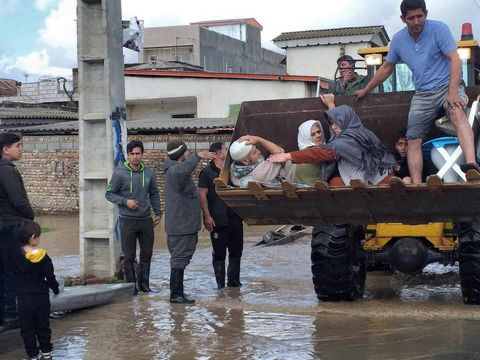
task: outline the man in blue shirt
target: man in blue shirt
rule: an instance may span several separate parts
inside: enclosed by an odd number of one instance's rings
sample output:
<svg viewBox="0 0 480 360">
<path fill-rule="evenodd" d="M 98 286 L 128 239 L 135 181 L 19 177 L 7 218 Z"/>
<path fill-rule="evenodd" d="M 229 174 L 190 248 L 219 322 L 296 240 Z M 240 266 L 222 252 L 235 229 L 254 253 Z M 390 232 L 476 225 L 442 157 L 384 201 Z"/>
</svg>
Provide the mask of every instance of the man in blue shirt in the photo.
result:
<svg viewBox="0 0 480 360">
<path fill-rule="evenodd" d="M 413 74 L 413 81 L 416 91 L 411 104 L 408 120 L 407 134 L 408 146 L 408 164 L 413 183 L 417 184 L 422 182 L 423 158 L 421 148 L 422 142 L 430 131 L 434 120 L 439 110 L 443 107 L 457 131 L 457 136 L 466 159 L 466 163 L 461 166 L 462 171 L 473 169 L 480 170 L 475 160 L 474 139 L 472 130 L 468 123 L 466 115 L 466 108 L 468 100 L 461 82 L 461 61 L 457 52 L 457 46 L 447 25 L 441 22 L 426 19 L 427 15 L 425 0 L 403 0 L 400 7 L 402 13 L 401 18 L 406 27 L 394 35 L 386 60 L 366 87 L 356 92 L 356 98 L 360 99 L 390 76 L 394 69 L 396 63 L 403 62 L 410 68 Z"/>
</svg>

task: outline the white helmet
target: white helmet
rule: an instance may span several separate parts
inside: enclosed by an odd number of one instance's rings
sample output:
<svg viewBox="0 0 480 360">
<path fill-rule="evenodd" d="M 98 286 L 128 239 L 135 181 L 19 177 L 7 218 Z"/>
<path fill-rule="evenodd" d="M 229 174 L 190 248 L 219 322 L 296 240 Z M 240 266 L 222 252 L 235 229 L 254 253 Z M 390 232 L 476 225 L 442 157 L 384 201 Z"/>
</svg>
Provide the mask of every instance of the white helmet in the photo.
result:
<svg viewBox="0 0 480 360">
<path fill-rule="evenodd" d="M 234 161 L 239 161 L 245 158 L 250 152 L 253 147 L 253 145 L 252 144 L 248 144 L 244 142 L 235 141 L 230 145 L 230 149 L 229 149 L 231 157 Z"/>
</svg>

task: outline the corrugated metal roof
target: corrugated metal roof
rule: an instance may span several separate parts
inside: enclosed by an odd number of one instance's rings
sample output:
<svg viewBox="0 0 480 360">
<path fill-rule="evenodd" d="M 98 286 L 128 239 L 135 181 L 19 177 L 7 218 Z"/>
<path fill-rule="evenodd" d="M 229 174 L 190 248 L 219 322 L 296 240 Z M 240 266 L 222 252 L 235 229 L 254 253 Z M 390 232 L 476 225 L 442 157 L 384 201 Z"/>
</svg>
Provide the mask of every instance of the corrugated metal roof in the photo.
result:
<svg viewBox="0 0 480 360">
<path fill-rule="evenodd" d="M 156 60 L 155 63 L 143 63 L 127 67 L 126 69 L 133 70 L 162 70 L 183 71 L 203 71 L 203 67 L 186 63 L 172 61 Z"/>
<path fill-rule="evenodd" d="M 78 119 L 78 113 L 74 111 L 68 111 L 64 110 L 41 107 L 0 107 L 0 119 L 61 119 L 70 120 Z"/>
<path fill-rule="evenodd" d="M 208 129 L 225 128 L 234 127 L 236 123 L 236 118 L 187 118 L 185 119 L 164 119 L 158 120 L 154 119 L 131 121 L 127 121 L 127 129 L 131 130 L 187 130 Z"/>
<path fill-rule="evenodd" d="M 232 128 L 236 125 L 236 118 L 191 118 L 189 119 L 166 119 L 156 120 L 152 119 L 146 120 L 127 121 L 127 129 L 130 131 L 157 131 L 180 130 L 220 129 Z M 64 122 L 52 124 L 33 126 L 27 126 L 13 127 L 3 130 L 27 133 L 43 133 L 78 132 L 78 121 L 70 121 L 68 122 Z"/>
<path fill-rule="evenodd" d="M 332 29 L 311 30 L 281 33 L 281 34 L 272 40 L 275 42 L 282 41 L 317 38 L 332 37 L 349 36 L 362 35 L 377 34 L 385 30 L 383 25 L 379 25 L 377 26 L 353 27 L 338 28 Z"/>
</svg>

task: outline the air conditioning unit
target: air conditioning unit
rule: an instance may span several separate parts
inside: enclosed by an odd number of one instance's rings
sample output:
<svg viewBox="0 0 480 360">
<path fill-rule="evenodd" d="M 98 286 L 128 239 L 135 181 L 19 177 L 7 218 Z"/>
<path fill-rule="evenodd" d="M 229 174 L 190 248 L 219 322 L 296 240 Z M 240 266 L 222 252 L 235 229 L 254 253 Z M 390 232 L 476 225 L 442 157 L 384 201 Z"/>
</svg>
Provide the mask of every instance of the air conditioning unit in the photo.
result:
<svg viewBox="0 0 480 360">
<path fill-rule="evenodd" d="M 157 61 L 157 56 L 155 55 L 150 55 L 149 58 L 149 63 L 153 65 L 156 65 Z"/>
</svg>

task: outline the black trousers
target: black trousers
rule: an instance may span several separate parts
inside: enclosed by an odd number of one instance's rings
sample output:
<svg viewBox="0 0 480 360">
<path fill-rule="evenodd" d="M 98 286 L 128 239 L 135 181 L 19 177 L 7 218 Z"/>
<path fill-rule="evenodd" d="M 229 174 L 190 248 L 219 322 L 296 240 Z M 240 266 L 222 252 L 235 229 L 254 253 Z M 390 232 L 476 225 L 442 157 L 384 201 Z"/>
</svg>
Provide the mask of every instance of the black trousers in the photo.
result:
<svg viewBox="0 0 480 360">
<path fill-rule="evenodd" d="M 227 249 L 228 249 L 229 259 L 237 258 L 241 258 L 243 250 L 243 225 L 242 220 L 238 217 L 229 217 L 229 225 L 227 226 L 215 227 L 210 235 L 213 249 L 212 254 L 213 262 L 220 261 L 225 261 Z"/>
<path fill-rule="evenodd" d="M 50 309 L 49 294 L 18 294 L 18 311 L 21 330 L 21 335 L 24 341 L 25 351 L 29 357 L 35 357 L 38 353 L 39 348 L 44 353 L 52 351 L 50 323 L 49 321 Z M 39 345 L 37 348 L 37 341 L 38 340 Z"/>
<path fill-rule="evenodd" d="M 12 265 L 10 259 L 10 254 L 12 249 L 15 244 L 15 226 L 8 226 L 0 228 L 0 325 L 5 318 L 15 318 L 17 314 L 16 292 L 15 287 L 15 277 Z"/>
<path fill-rule="evenodd" d="M 140 262 L 150 262 L 152 257 L 154 238 L 154 226 L 153 221 L 151 218 L 140 220 L 136 220 L 124 218 L 120 218 L 122 252 L 124 255 L 124 263 L 127 264 L 134 262 L 136 255 L 136 243 L 138 238 L 140 249 Z"/>
</svg>

